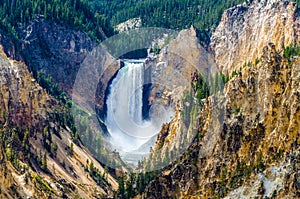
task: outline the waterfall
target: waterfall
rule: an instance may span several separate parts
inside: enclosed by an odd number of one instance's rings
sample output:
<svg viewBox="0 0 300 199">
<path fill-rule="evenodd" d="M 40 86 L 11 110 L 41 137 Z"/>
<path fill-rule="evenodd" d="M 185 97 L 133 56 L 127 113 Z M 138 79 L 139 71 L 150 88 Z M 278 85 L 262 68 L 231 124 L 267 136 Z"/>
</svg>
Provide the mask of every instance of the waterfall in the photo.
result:
<svg viewBox="0 0 300 199">
<path fill-rule="evenodd" d="M 129 108 L 130 118 L 136 123 L 140 125 L 142 124 L 142 111 L 143 101 L 142 97 L 143 91 L 143 63 L 127 63 L 128 67 L 127 72 L 123 79 L 125 80 L 123 86 L 127 87 L 129 96 L 128 95 L 127 100 L 129 100 L 129 105 L 128 103 Z"/>
<path fill-rule="evenodd" d="M 150 115 L 149 120 L 143 120 L 142 108 L 143 106 L 143 96 L 144 74 L 144 65 L 143 61 L 137 60 L 129 60 L 125 61 L 124 60 L 125 66 L 119 70 L 117 75 L 113 80 L 109 88 L 110 92 L 106 99 L 107 109 L 107 116 L 105 122 L 110 135 L 110 141 L 112 148 L 117 150 L 120 154 L 123 160 L 129 163 L 137 164 L 138 160 L 141 160 L 149 154 L 150 149 L 154 144 L 157 134 L 160 130 L 161 127 L 164 122 L 169 122 L 174 112 L 162 106 L 156 105 L 152 105 L 149 112 Z"/>
<path fill-rule="evenodd" d="M 125 61 L 125 66 L 120 69 L 116 77 L 112 82 L 110 86 L 110 93 L 107 98 L 107 113 L 106 124 L 108 129 L 111 136 L 111 142 L 114 147 L 120 151 L 131 151 L 137 148 L 144 143 L 150 138 L 145 135 L 148 129 L 153 130 L 152 134 L 156 133 L 156 129 L 152 128 L 149 122 L 143 121 L 142 111 L 143 101 L 143 83 L 144 63 L 141 61 Z"/>
</svg>

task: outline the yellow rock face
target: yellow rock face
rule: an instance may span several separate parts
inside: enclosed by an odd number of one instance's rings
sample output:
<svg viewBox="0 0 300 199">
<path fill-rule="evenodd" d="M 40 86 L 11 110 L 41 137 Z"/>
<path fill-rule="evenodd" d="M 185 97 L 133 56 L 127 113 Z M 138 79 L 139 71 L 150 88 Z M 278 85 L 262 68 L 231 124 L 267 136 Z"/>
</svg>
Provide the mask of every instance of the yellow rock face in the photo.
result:
<svg viewBox="0 0 300 199">
<path fill-rule="evenodd" d="M 295 3 L 284 1 L 260 1 L 259 3 L 255 1 L 251 5 L 243 4 L 226 10 L 219 25 L 213 34 L 211 40 L 211 46 L 215 53 L 215 57 L 216 63 L 223 72 L 228 71 L 230 75 L 232 71 L 240 69 L 246 62 L 251 61 L 254 63 L 256 58 L 262 56 L 262 48 L 269 42 L 275 43 L 276 49 L 280 49 L 283 47 L 299 41 L 299 19 L 295 18 Z"/>
<path fill-rule="evenodd" d="M 15 61 L 8 58 L 0 48 L 0 134 L 2 143 L 0 147 L 0 181 L 4 183 L 0 183 L 0 198 L 13 198 L 17 197 L 24 198 L 30 197 L 41 198 L 49 198 L 50 196 L 61 199 L 63 192 L 68 192 L 69 198 L 74 198 L 78 197 L 85 198 L 102 198 L 112 196 L 112 192 L 118 189 L 118 184 L 114 178 L 108 174 L 107 179 L 110 185 L 106 191 L 100 187 L 92 178 L 88 176 L 83 167 L 87 160 L 94 163 L 94 168 L 103 173 L 104 169 L 100 164 L 89 152 L 85 147 L 74 144 L 74 154 L 71 156 L 67 155 L 66 147 L 70 146 L 72 142 L 70 127 L 64 127 L 56 120 L 50 117 L 58 112 L 63 113 L 64 109 L 61 103 L 47 93 L 38 83 L 33 77 L 24 63 Z M 47 153 L 46 160 L 47 172 L 42 171 L 37 165 L 33 166 L 28 166 L 27 154 L 23 151 L 22 143 L 17 143 L 12 146 L 12 142 L 4 146 L 3 137 L 8 136 L 15 127 L 34 130 L 30 134 L 28 139 L 30 147 L 31 165 L 34 161 L 34 157 L 39 156 L 38 152 L 46 151 L 45 147 L 42 143 L 42 132 L 49 121 L 49 126 L 56 129 L 60 135 L 59 137 L 48 129 L 47 133 L 51 134 L 51 140 L 57 144 L 56 157 L 51 156 Z M 28 168 L 22 172 L 14 167 L 11 161 L 3 154 L 11 152 L 12 149 L 18 153 L 17 158 L 20 165 Z M 62 160 L 66 166 L 62 166 Z M 48 187 L 45 191 L 45 184 Z"/>
</svg>

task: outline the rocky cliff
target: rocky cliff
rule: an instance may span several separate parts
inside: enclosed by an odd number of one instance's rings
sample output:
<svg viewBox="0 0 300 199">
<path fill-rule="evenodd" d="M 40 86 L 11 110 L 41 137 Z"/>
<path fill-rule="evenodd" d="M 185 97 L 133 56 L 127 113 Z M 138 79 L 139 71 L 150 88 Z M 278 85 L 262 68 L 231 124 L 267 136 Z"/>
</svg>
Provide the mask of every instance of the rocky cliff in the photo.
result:
<svg viewBox="0 0 300 199">
<path fill-rule="evenodd" d="M 147 164 L 154 169 L 155 164 L 160 164 L 160 160 L 173 162 L 169 156 L 176 156 L 177 160 L 162 170 L 158 176 L 147 185 L 145 191 L 136 198 L 268 198 L 300 198 L 299 185 L 299 162 L 300 110 L 299 105 L 300 65 L 298 57 L 286 57 L 286 47 L 298 43 L 299 30 L 297 17 L 295 13 L 295 4 L 287 1 L 254 1 L 250 3 L 245 3 L 225 11 L 220 24 L 212 36 L 208 52 L 203 56 L 201 48 L 195 49 L 193 44 L 200 45 L 196 34 L 191 34 L 189 38 L 182 39 L 179 34 L 178 38 L 160 53 L 156 68 L 166 59 L 171 71 L 181 68 L 187 72 L 184 79 L 192 81 L 190 73 L 199 69 L 209 63 L 218 67 L 224 74 L 228 71 L 230 77 L 223 90 L 203 100 L 203 106 L 196 107 L 189 112 L 190 120 L 185 122 L 186 108 L 194 103 L 186 103 L 186 94 L 183 90 L 190 88 L 183 86 L 181 93 L 174 89 L 168 92 L 157 92 L 162 94 L 153 101 L 168 99 L 163 94 L 171 99 L 175 92 L 179 93 L 174 119 L 169 123 L 163 125 Z M 184 57 L 190 63 L 194 63 L 195 67 L 190 68 L 183 62 L 170 61 L 162 55 L 179 51 L 174 43 L 179 42 L 180 38 L 187 44 Z M 205 62 L 205 57 L 213 57 L 215 62 Z M 193 139 L 185 149 L 182 144 L 190 140 L 192 135 Z M 185 32 L 194 32 L 191 28 Z M 185 73 L 181 72 L 179 76 L 183 77 Z M 173 153 L 174 149 L 180 153 Z M 197 58 L 196 53 L 202 58 Z M 196 94 L 191 91 L 190 95 Z"/>
<path fill-rule="evenodd" d="M 220 23 L 216 30 L 212 34 L 210 47 L 212 48 L 215 53 L 215 60 L 221 71 L 230 73 L 235 70 L 237 71 L 246 63 L 250 61 L 254 63 L 256 58 L 261 56 L 263 47 L 269 42 L 273 42 L 278 50 L 289 45 L 298 43 L 300 34 L 299 29 L 300 22 L 295 12 L 296 4 L 292 2 L 284 0 L 266 0 L 258 1 L 256 0 L 251 3 L 245 3 L 226 10 L 223 15 Z"/>
<path fill-rule="evenodd" d="M 15 61 L 7 57 L 1 48 L 0 67 L 0 108 L 1 112 L 0 121 L 0 135 L 1 139 L 0 152 L 0 179 L 1 177 L 0 194 L 0 198 L 47 198 L 51 197 L 56 198 L 74 198 L 76 197 L 87 198 L 111 197 L 118 186 L 114 178 L 109 174 L 103 168 L 84 146 L 82 146 L 71 137 L 72 132 L 70 124 L 66 118 L 68 113 L 67 107 L 62 104 L 53 97 L 47 94 L 46 90 L 40 87 L 24 63 Z M 103 178 L 93 179 L 92 176 L 102 174 Z"/>
<path fill-rule="evenodd" d="M 104 116 L 104 109 L 105 93 L 110 80 L 121 66 L 119 62 L 114 61 L 112 57 L 100 46 L 85 33 L 77 31 L 47 20 L 40 16 L 30 22 L 28 25 L 19 27 L 19 41 L 15 41 L 1 31 L 0 32 L 0 40 L 7 55 L 14 59 L 23 61 L 26 63 L 30 70 L 34 72 L 34 76 L 37 77 L 36 72 L 43 74 L 44 77 L 51 77 L 52 82 L 58 85 L 59 89 L 67 93 L 70 98 L 72 97 L 72 91 L 78 72 L 81 67 L 85 68 L 86 64 L 90 64 L 88 73 L 96 70 L 100 72 L 101 78 L 92 79 L 90 83 L 98 82 L 97 88 L 93 89 L 93 103 L 97 106 L 97 111 L 100 116 Z M 104 60 L 113 60 L 104 68 Z"/>
<path fill-rule="evenodd" d="M 296 198 L 300 196 L 298 189 L 299 173 L 299 143 L 300 129 L 299 84 L 300 80 L 299 59 L 294 60 L 293 65 L 289 65 L 287 61 L 278 54 L 274 44 L 270 44 L 262 49 L 263 54 L 259 64 L 244 68 L 238 75 L 227 83 L 223 92 L 209 98 L 201 112 L 200 116 L 197 136 L 179 162 L 174 163 L 172 167 L 167 169 L 148 185 L 143 196 L 145 198 L 216 198 L 228 196 L 228 198 L 255 197 Z"/>
<path fill-rule="evenodd" d="M 32 70 L 40 70 L 47 75 L 50 75 L 57 84 L 70 94 L 78 70 L 81 64 L 87 55 L 96 45 L 87 34 L 69 29 L 68 28 L 43 19 L 44 18 L 37 18 L 24 27 L 20 27 L 19 34 L 23 44 L 22 49 L 23 58 Z"/>
<path fill-rule="evenodd" d="M 213 56 L 200 44 L 200 40 L 197 29 L 193 26 L 189 29 L 183 30 L 179 32 L 176 38 L 171 40 L 169 44 L 162 49 L 158 55 L 152 58 L 148 58 L 146 61 L 146 77 L 150 79 L 145 81 L 152 84 L 150 99 L 150 103 L 154 104 L 157 103 L 165 105 L 172 105 L 175 110 L 177 102 L 182 99 L 184 90 L 189 90 L 191 86 L 190 81 L 195 71 L 203 73 L 209 73 L 217 71 Z"/>
</svg>

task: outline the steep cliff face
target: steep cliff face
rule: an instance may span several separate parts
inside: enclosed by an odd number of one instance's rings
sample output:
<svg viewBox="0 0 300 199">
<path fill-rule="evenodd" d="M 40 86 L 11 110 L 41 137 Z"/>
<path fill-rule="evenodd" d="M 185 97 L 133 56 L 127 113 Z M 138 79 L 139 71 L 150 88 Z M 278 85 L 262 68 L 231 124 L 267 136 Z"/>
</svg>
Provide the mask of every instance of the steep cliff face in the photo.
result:
<svg viewBox="0 0 300 199">
<path fill-rule="evenodd" d="M 176 155 L 189 144 L 194 134 L 193 129 L 196 125 L 196 123 L 189 125 L 189 121 L 187 121 L 183 118 L 189 118 L 191 114 L 194 120 L 196 118 L 197 110 L 195 109 L 191 111 L 191 107 L 188 103 L 194 103 L 195 99 L 191 96 L 187 103 L 183 100 L 193 92 L 191 82 L 194 73 L 207 74 L 205 78 L 211 73 L 217 72 L 217 68 L 214 62 L 213 55 L 206 50 L 200 43 L 200 40 L 198 30 L 193 27 L 179 32 L 176 38 L 172 39 L 169 44 L 164 47 L 157 56 L 147 59 L 145 63 L 146 72 L 145 73 L 145 84 L 151 83 L 149 98 L 150 109 L 152 118 L 162 118 L 161 110 L 164 110 L 164 113 L 169 111 L 174 113 L 171 122 L 168 124 L 164 124 L 153 147 L 153 153 L 148 162 L 148 169 L 153 169 L 156 163 L 166 159 L 166 160 L 163 164 L 165 165 L 174 158 L 169 157 L 165 158 L 165 153 L 171 151 L 176 151 Z M 184 115 L 180 110 L 189 109 Z M 175 152 L 169 155 L 174 156 Z M 157 153 L 154 158 L 154 153 Z"/>
<path fill-rule="evenodd" d="M 211 40 L 211 48 L 214 50 L 216 63 L 223 72 L 227 71 L 231 74 L 232 71 L 240 69 L 246 62 L 251 61 L 254 63 L 256 58 L 262 56 L 262 48 L 269 42 L 274 43 L 277 49 L 293 44 L 298 43 L 300 34 L 299 30 L 299 18 L 296 17 L 295 12 L 295 8 L 296 4 L 292 2 L 279 0 L 266 0 L 258 1 L 256 0 L 251 3 L 245 3 L 229 9 L 225 11 L 219 25 L 212 35 Z"/>
<path fill-rule="evenodd" d="M 67 27 L 48 21 L 41 17 L 38 17 L 34 20 L 33 20 L 26 26 L 19 28 L 20 43 L 12 40 L 11 38 L 0 31 L 0 41 L 7 55 L 11 58 L 24 61 L 31 70 L 32 71 L 37 71 L 46 77 L 50 76 L 53 82 L 57 84 L 60 89 L 67 93 L 70 98 L 72 95 L 72 90 L 78 73 L 81 67 L 86 68 L 87 63 L 91 65 L 86 72 L 90 72 L 93 77 L 93 70 L 99 71 L 99 76 L 91 80 L 90 84 L 99 83 L 93 91 L 93 96 L 88 99 L 93 99 L 94 106 L 96 105 L 98 114 L 103 117 L 104 111 L 105 94 L 109 81 L 116 73 L 121 66 L 120 63 L 115 61 L 108 52 L 94 41 L 85 33 L 67 28 Z M 104 62 L 109 60 L 109 64 L 104 69 Z"/>
<path fill-rule="evenodd" d="M 298 189 L 299 173 L 299 149 L 300 127 L 299 86 L 300 80 L 299 59 L 295 59 L 292 66 L 276 52 L 274 43 L 264 47 L 260 63 L 244 68 L 237 76 L 227 83 L 223 93 L 210 97 L 202 109 L 199 120 L 198 135 L 180 161 L 174 164 L 149 184 L 143 196 L 145 198 L 205 198 L 224 197 L 229 194 L 228 198 L 256 197 L 295 198 L 300 196 Z"/>
<path fill-rule="evenodd" d="M 224 90 L 201 101 L 204 103 L 202 108 L 196 106 L 196 111 L 190 113 L 189 125 L 184 125 L 185 107 L 191 103 L 185 104 L 184 95 L 178 98 L 174 119 L 170 123 L 164 124 L 156 142 L 152 153 L 149 159 L 166 159 L 170 161 L 166 156 L 174 156 L 179 159 L 167 167 L 153 180 L 147 186 L 143 194 L 137 197 L 144 198 L 249 198 L 255 197 L 262 198 L 295 198 L 300 197 L 299 186 L 299 168 L 300 109 L 299 105 L 300 61 L 298 56 L 288 60 L 283 57 L 284 47 L 298 42 L 299 29 L 298 24 L 299 19 L 295 15 L 295 4 L 287 1 L 255 1 L 251 3 L 240 5 L 226 11 L 219 26 L 212 36 L 210 48 L 215 54 L 215 63 L 223 73 L 237 71 L 226 84 Z M 204 60 L 195 58 L 194 50 L 189 49 L 191 38 L 185 38 L 184 42 L 188 44 L 184 49 L 190 55 L 185 55 L 187 61 L 195 64 L 198 71 Z M 181 143 L 186 143 L 190 135 L 194 136 L 187 150 L 173 153 L 174 149 L 182 147 Z M 176 47 L 170 43 L 165 54 L 169 51 L 173 52 Z M 170 61 L 170 67 L 183 66 Z M 196 134 L 192 134 L 192 130 L 196 130 Z M 183 86 L 183 90 L 189 88 Z M 187 74 L 184 78 L 189 79 Z"/>
<path fill-rule="evenodd" d="M 197 31 L 193 26 L 190 29 L 182 30 L 175 39 L 172 39 L 168 45 L 162 49 L 159 55 L 146 61 L 145 71 L 150 70 L 146 75 L 151 77 L 146 82 L 150 82 L 153 86 L 150 98 L 150 102 L 154 103 L 158 103 L 166 105 L 171 104 L 175 108 L 178 101 L 182 99 L 184 90 L 189 90 L 191 86 L 190 81 L 194 72 L 198 71 L 202 73 L 205 73 L 217 70 L 213 57 L 200 43 Z"/>
<path fill-rule="evenodd" d="M 9 59 L 1 48 L 0 67 L 0 136 L 1 141 L 0 150 L 0 179 L 1 177 L 0 194 L 0 198 L 49 198 L 49 196 L 56 198 L 77 198 L 75 197 L 88 198 L 111 197 L 118 186 L 114 178 L 104 170 L 104 168 L 99 164 L 85 147 L 76 144 L 71 137 L 71 128 L 66 120 L 65 115 L 67 111 L 65 107 L 53 97 L 48 95 L 44 89 L 40 87 L 28 70 L 27 66 L 23 63 Z M 94 180 L 90 175 L 96 175 L 97 172 L 105 177 Z M 93 161 L 93 167 L 89 166 Z"/>
<path fill-rule="evenodd" d="M 24 55 L 23 57 L 27 64 L 36 70 L 41 70 L 48 75 L 50 75 L 57 84 L 67 92 L 71 92 L 72 86 L 76 77 L 77 72 L 81 64 L 87 55 L 96 45 L 87 34 L 78 31 L 74 31 L 63 26 L 48 22 L 42 18 L 38 18 L 32 21 L 28 26 L 21 28 L 20 32 L 20 36 L 23 41 L 23 46 L 22 51 Z"/>
<path fill-rule="evenodd" d="M 29 129 L 31 127 L 35 127 L 40 130 L 44 124 L 38 121 L 45 118 L 50 115 L 52 111 L 59 107 L 59 103 L 51 97 L 47 95 L 46 91 L 41 88 L 36 82 L 36 81 L 32 76 L 27 69 L 25 64 L 20 62 L 15 61 L 6 57 L 6 55 L 1 48 L 1 108 L 4 113 L 5 111 L 5 119 L 6 117 L 8 122 L 21 126 L 27 124 Z M 51 111 L 47 112 L 46 109 L 40 109 L 43 104 L 48 107 Z"/>
</svg>

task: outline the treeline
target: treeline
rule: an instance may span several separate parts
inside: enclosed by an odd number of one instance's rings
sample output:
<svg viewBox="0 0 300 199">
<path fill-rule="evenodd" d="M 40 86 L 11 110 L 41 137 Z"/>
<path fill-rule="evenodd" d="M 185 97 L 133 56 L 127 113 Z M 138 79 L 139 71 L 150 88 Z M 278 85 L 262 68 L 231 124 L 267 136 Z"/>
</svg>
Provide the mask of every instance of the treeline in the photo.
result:
<svg viewBox="0 0 300 199">
<path fill-rule="evenodd" d="M 129 0 L 113 0 L 109 1 L 105 0 L 91 0 L 89 1 L 94 2 L 95 10 L 104 17 L 106 21 L 110 21 L 110 25 L 114 26 L 131 18 L 137 17 L 141 17 L 143 26 L 154 27 L 161 27 L 180 30 L 180 29 L 189 28 L 192 24 L 201 30 L 205 30 L 209 32 L 214 29 L 219 21 L 224 10 L 240 3 L 244 2 L 244 0 L 218 0 L 214 1 L 206 0 Z"/>
<path fill-rule="evenodd" d="M 109 25 L 107 21 L 95 12 L 90 4 L 87 0 L 12 0 L 1 0 L 0 7 L 0 28 L 2 29 L 10 35 L 18 39 L 17 28 L 26 25 L 29 21 L 34 19 L 38 17 L 42 17 L 51 21 L 76 29 L 86 32 L 95 40 L 103 40 L 103 32 L 109 35 L 112 35 L 112 30 Z"/>
</svg>

